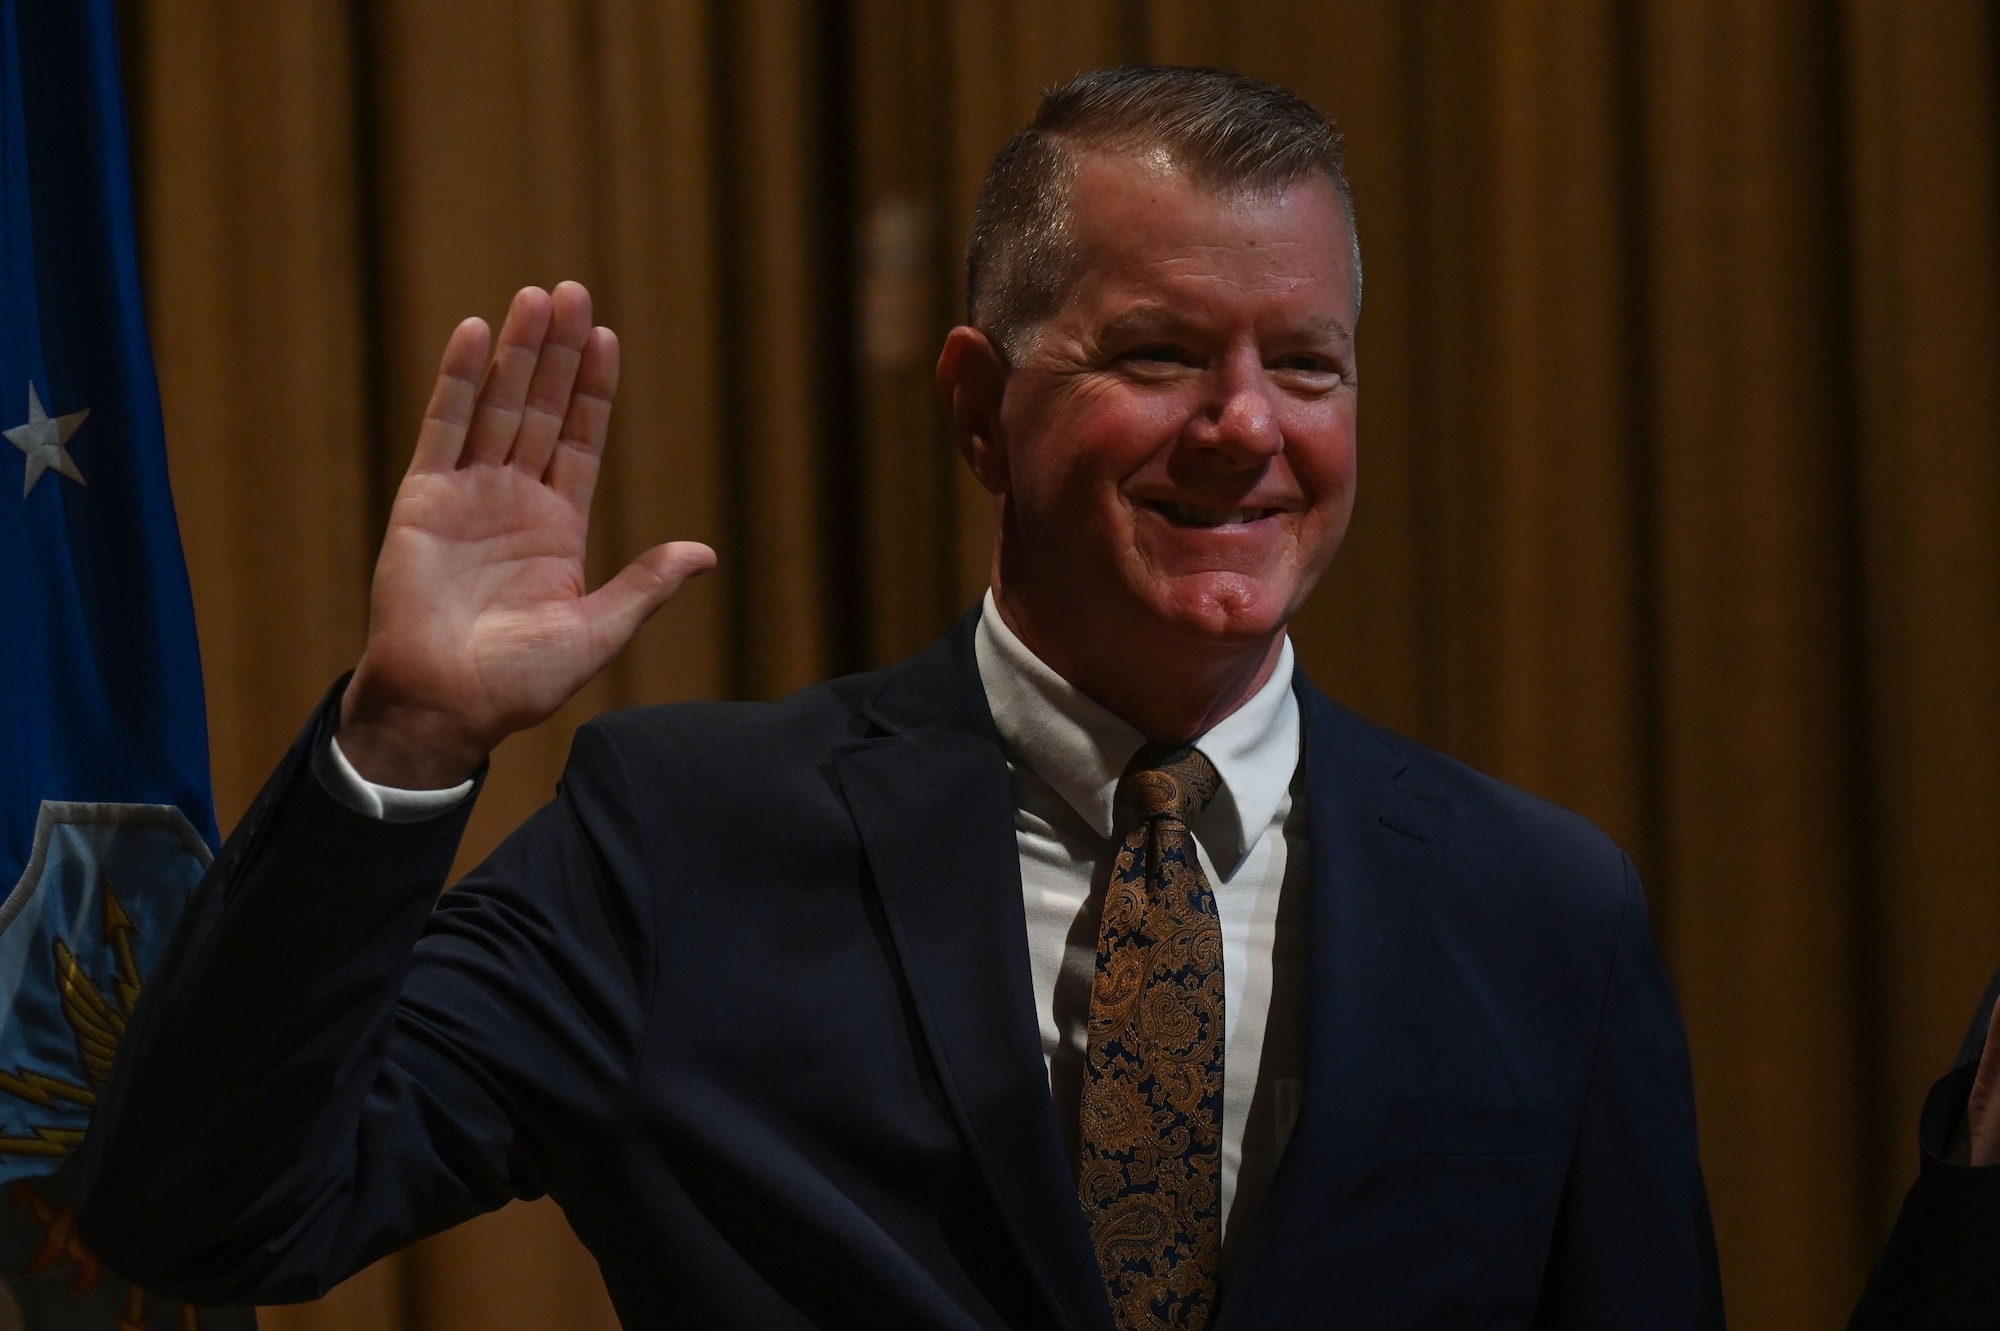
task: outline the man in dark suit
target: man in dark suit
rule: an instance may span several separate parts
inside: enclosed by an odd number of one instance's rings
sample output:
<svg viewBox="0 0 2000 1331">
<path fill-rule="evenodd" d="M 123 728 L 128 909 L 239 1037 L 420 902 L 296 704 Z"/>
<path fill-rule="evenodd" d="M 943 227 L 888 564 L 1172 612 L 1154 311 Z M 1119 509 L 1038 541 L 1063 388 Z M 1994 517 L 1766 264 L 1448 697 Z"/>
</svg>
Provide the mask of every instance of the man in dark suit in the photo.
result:
<svg viewBox="0 0 2000 1331">
<path fill-rule="evenodd" d="M 434 907 L 486 753 L 569 698 L 710 553 L 663 545 L 586 597 L 580 576 L 586 510 L 616 376 L 616 345 L 574 285 L 517 296 L 493 355 L 477 320 L 454 333 L 377 568 L 367 647 L 234 834 L 136 1013 L 86 1151 L 85 1229 L 119 1267 L 144 1282 L 209 1298 L 306 1298 L 401 1244 L 515 1197 L 552 1193 L 595 1254 L 627 1325 L 917 1327 L 1720 1326 L 1720 1298 L 1682 1033 L 1630 862 L 1594 827 L 1342 711 L 1294 669 L 1285 629 L 1342 539 L 1354 491 L 1359 254 L 1332 126 L 1288 92 L 1210 70 L 1087 74 L 1056 90 L 994 163 L 968 249 L 971 325 L 951 331 L 937 369 L 966 456 L 999 517 L 990 595 L 957 629 L 916 659 L 767 704 L 683 704 L 604 717 L 581 730 L 557 798 Z"/>
</svg>

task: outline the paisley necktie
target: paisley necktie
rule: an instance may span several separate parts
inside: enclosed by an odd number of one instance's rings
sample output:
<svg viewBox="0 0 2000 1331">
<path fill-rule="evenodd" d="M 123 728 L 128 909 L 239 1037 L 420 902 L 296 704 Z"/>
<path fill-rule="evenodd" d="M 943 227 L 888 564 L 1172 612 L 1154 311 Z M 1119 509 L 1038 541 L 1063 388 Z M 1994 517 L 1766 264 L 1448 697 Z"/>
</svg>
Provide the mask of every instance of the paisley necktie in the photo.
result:
<svg viewBox="0 0 2000 1331">
<path fill-rule="evenodd" d="M 1214 1304 L 1221 1233 L 1220 1142 L 1223 1110 L 1224 998 L 1221 931 L 1214 896 L 1199 863 L 1189 825 L 1215 793 L 1220 779 L 1208 759 L 1192 747 L 1147 746 L 1134 758 L 1117 789 L 1120 807 L 1140 819 L 1120 844 L 1106 891 L 1089 1009 L 1081 1107 L 1079 1194 L 1120 1331 L 1170 1327 L 1198 1330 L 1208 1325 Z"/>
</svg>

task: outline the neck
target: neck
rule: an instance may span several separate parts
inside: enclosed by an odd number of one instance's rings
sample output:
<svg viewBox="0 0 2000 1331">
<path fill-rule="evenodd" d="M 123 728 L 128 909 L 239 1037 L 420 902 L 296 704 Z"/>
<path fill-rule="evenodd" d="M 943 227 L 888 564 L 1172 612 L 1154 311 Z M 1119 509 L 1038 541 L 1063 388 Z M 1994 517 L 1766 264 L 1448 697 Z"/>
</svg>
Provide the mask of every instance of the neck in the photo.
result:
<svg viewBox="0 0 2000 1331">
<path fill-rule="evenodd" d="M 1283 652 L 1283 627 L 1264 639 L 1222 643 L 1194 640 L 1153 625 L 1114 633 L 1066 632 L 1045 622 L 1030 598 L 1009 594 L 1004 587 L 995 587 L 995 602 L 1006 625 L 1036 656 L 1070 684 L 1138 730 L 1151 743 L 1180 743 L 1195 739 L 1240 708 L 1268 682 Z"/>
</svg>

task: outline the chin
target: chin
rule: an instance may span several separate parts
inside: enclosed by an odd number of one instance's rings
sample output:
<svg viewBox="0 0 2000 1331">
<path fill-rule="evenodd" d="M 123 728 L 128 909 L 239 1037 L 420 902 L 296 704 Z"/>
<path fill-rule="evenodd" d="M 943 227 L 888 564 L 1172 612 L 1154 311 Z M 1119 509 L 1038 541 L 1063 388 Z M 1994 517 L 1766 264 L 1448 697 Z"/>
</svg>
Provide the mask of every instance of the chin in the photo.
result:
<svg viewBox="0 0 2000 1331">
<path fill-rule="evenodd" d="M 1174 578 L 1168 585 L 1151 587 L 1143 598 L 1155 619 L 1177 635 L 1223 645 L 1238 646 L 1271 639 L 1285 629 L 1294 608 L 1288 588 L 1281 589 L 1239 573 L 1205 573 Z"/>
</svg>

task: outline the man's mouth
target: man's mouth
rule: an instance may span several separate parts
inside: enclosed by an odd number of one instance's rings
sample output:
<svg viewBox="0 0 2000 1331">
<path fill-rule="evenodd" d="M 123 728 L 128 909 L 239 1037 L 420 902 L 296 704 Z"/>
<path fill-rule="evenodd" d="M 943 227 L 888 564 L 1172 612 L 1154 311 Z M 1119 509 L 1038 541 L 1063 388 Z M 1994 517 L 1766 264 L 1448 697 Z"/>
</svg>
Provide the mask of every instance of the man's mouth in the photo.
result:
<svg viewBox="0 0 2000 1331">
<path fill-rule="evenodd" d="M 1273 507 L 1248 507 L 1222 508 L 1161 501 L 1144 501 L 1147 506 L 1160 514 L 1177 527 L 1202 528 L 1247 524 L 1277 514 L 1279 510 Z"/>
</svg>

